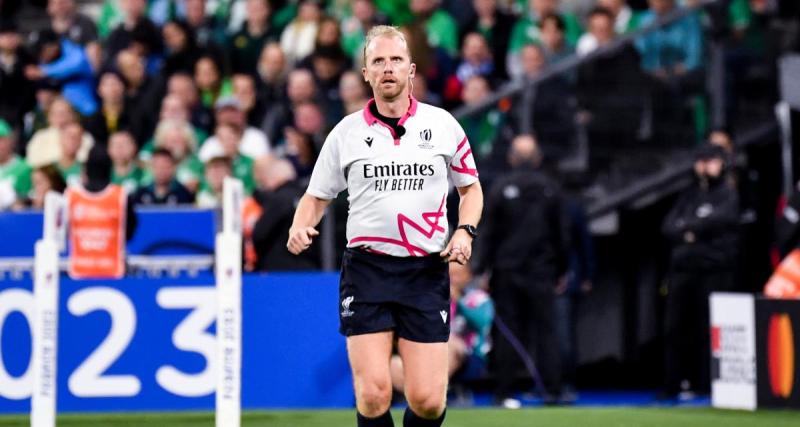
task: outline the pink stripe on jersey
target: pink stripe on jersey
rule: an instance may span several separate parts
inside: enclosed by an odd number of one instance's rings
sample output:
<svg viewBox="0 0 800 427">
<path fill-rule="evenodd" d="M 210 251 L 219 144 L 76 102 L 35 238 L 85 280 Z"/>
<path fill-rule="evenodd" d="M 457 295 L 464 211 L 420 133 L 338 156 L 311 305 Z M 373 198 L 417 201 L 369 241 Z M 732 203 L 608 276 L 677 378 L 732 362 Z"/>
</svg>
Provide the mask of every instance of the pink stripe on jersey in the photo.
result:
<svg viewBox="0 0 800 427">
<path fill-rule="evenodd" d="M 466 160 L 472 153 L 471 148 L 468 148 L 464 153 L 459 160 L 461 166 L 455 166 L 451 165 L 452 169 L 457 172 L 470 175 L 476 177 L 478 176 L 478 172 L 476 168 L 471 168 L 467 165 Z M 458 144 L 456 151 L 457 155 L 466 144 L 469 147 L 467 137 L 465 136 L 463 140 Z"/>
</svg>

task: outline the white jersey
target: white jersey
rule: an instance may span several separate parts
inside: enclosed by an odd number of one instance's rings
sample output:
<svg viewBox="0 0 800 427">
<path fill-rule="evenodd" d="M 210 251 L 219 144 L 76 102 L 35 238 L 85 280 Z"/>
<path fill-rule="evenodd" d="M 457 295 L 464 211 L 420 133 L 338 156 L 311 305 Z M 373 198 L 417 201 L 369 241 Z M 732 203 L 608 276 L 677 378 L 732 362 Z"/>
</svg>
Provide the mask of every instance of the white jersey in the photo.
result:
<svg viewBox="0 0 800 427">
<path fill-rule="evenodd" d="M 347 224 L 348 247 L 365 247 L 372 251 L 400 257 L 421 256 L 439 252 L 445 248 L 448 230 L 446 211 L 446 200 L 449 188 L 448 176 L 456 187 L 463 187 L 478 181 L 478 174 L 469 143 L 459 123 L 445 110 L 418 102 L 412 96 L 409 111 L 397 122 L 407 131 L 399 138 L 390 127 L 371 114 L 369 107 L 373 100 L 362 110 L 347 116 L 328 135 L 315 165 L 307 191 L 310 195 L 323 199 L 333 199 L 346 188 L 349 192 L 349 214 Z"/>
</svg>

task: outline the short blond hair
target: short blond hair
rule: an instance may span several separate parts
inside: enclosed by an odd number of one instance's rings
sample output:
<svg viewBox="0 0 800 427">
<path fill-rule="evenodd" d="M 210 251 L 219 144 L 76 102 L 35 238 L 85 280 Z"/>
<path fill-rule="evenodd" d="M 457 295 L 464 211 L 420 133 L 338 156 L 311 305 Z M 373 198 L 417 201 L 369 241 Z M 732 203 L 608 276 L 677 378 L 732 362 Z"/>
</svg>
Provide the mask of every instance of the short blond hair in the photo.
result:
<svg viewBox="0 0 800 427">
<path fill-rule="evenodd" d="M 410 60 L 411 52 L 408 43 L 404 34 L 398 27 L 387 25 L 376 25 L 371 28 L 367 34 L 364 45 L 363 52 L 364 63 L 366 64 L 367 56 L 367 51 L 373 40 L 379 37 L 394 37 L 400 39 L 405 44 Z"/>
</svg>

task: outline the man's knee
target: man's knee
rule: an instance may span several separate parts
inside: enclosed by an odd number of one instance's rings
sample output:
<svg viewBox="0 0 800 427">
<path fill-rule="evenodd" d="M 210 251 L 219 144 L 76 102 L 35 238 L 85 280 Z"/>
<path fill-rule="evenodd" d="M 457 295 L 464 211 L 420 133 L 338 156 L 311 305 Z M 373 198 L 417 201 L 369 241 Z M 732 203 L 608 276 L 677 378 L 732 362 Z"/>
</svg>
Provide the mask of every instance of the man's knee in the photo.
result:
<svg viewBox="0 0 800 427">
<path fill-rule="evenodd" d="M 406 393 L 408 404 L 412 411 L 420 417 L 428 419 L 437 419 L 442 413 L 446 404 L 445 391 L 444 387 L 434 387 L 423 390 L 407 390 Z"/>
<path fill-rule="evenodd" d="M 390 407 L 392 394 L 392 387 L 390 379 L 382 380 L 363 381 L 356 391 L 356 397 L 359 411 L 366 417 L 374 417 L 379 416 L 386 412 Z"/>
</svg>

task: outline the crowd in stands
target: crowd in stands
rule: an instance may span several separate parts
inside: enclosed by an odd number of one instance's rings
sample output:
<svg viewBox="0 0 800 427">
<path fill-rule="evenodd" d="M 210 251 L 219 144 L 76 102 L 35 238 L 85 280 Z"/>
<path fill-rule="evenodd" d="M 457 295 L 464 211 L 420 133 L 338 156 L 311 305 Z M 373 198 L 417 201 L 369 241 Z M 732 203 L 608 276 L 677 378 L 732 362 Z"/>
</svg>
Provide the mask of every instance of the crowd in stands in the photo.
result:
<svg viewBox="0 0 800 427">
<path fill-rule="evenodd" d="M 497 88 L 511 81 L 536 79 L 548 66 L 575 54 L 584 55 L 695 1 L 665 0 L 502 0 L 443 1 L 430 0 L 105 0 L 94 18 L 84 14 L 77 0 L 50 0 L 41 6 L 48 24 L 40 28 L 20 28 L 13 1 L 2 10 L 0 34 L 0 209 L 41 208 L 43 192 L 80 184 L 84 163 L 90 150 L 105 150 L 113 162 L 112 182 L 124 186 L 136 204 L 218 206 L 223 177 L 238 177 L 258 202 L 268 199 L 276 184 L 268 168 L 279 167 L 280 181 L 303 189 L 328 130 L 344 116 L 362 108 L 371 94 L 361 75 L 364 35 L 372 25 L 388 23 L 399 26 L 407 37 L 417 69 L 412 92 L 418 100 L 449 108 L 479 104 Z M 576 73 L 554 77 L 538 87 L 533 108 L 522 109 L 503 104 L 462 122 L 486 179 L 505 167 L 505 152 L 513 135 L 534 132 L 543 146 L 563 144 L 572 137 L 577 116 L 588 128 L 592 141 L 620 144 L 637 137 L 644 91 L 673 95 L 702 82 L 704 29 L 710 17 L 698 11 L 578 69 Z M 773 2 L 761 0 L 732 0 L 726 16 L 731 38 L 747 58 L 764 52 L 764 18 L 774 13 Z"/>
</svg>

